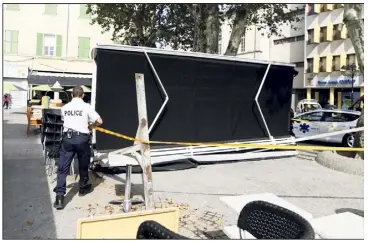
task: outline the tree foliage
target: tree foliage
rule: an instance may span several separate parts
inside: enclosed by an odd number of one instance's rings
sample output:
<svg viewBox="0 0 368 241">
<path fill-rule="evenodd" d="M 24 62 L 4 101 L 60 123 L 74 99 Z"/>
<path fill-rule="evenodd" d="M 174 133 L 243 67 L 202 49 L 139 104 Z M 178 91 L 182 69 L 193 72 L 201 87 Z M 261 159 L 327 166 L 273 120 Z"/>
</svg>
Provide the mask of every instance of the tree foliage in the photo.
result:
<svg viewBox="0 0 368 241">
<path fill-rule="evenodd" d="M 154 47 L 164 47 L 169 46 L 174 49 L 180 49 L 211 53 L 217 53 L 220 26 L 227 18 L 232 28 L 232 32 L 226 53 L 228 55 L 236 55 L 240 42 L 240 38 L 250 26 L 256 24 L 258 29 L 264 29 L 266 34 L 271 35 L 278 35 L 281 24 L 286 24 L 300 21 L 299 14 L 297 11 L 288 12 L 287 4 L 195 4 L 108 4 L 88 4 L 88 8 L 87 13 L 91 14 L 92 18 L 92 24 L 97 24 L 101 26 L 104 32 L 112 31 L 113 35 L 113 40 L 124 44 Z"/>
</svg>

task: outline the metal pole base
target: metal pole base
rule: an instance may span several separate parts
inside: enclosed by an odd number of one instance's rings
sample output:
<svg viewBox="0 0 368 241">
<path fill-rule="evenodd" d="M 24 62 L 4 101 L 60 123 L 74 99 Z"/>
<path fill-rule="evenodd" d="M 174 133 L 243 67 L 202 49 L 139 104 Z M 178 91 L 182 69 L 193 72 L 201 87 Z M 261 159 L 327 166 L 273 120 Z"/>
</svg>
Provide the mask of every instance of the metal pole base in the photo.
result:
<svg viewBox="0 0 368 241">
<path fill-rule="evenodd" d="M 131 211 L 132 204 L 131 200 L 124 200 L 123 203 L 123 208 L 125 213 L 127 213 Z"/>
</svg>

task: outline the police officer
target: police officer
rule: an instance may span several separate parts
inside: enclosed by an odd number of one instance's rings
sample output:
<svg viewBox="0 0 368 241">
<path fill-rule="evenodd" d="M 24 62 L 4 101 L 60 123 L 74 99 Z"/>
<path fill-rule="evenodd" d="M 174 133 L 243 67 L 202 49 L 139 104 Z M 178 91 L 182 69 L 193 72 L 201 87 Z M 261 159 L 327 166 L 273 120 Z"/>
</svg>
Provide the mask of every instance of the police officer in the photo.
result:
<svg viewBox="0 0 368 241">
<path fill-rule="evenodd" d="M 61 111 L 64 122 L 63 127 L 63 134 L 57 176 L 57 184 L 53 191 L 56 193 L 56 199 L 54 205 L 55 208 L 59 210 L 64 208 L 64 196 L 66 192 L 66 178 L 69 172 L 72 160 L 76 153 L 78 159 L 80 180 L 79 183 L 79 196 L 83 196 L 92 191 L 92 186 L 88 183 L 89 179 L 88 175 L 88 171 L 91 155 L 91 149 L 89 140 L 90 136 L 90 129 L 91 129 L 102 124 L 102 120 L 97 112 L 88 104 L 83 101 L 84 93 L 81 87 L 78 86 L 73 88 L 73 98 L 71 102 L 62 107 Z"/>
</svg>

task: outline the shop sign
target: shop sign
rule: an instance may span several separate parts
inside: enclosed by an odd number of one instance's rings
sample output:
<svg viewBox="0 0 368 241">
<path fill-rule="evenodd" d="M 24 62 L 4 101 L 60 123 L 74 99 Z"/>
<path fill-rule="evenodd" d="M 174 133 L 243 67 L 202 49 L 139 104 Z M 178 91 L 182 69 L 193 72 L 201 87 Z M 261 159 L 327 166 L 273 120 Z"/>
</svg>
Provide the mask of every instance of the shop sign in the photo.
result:
<svg viewBox="0 0 368 241">
<path fill-rule="evenodd" d="M 26 79 L 28 76 L 28 66 L 16 65 L 11 65 L 5 64 L 4 66 L 3 73 L 3 77 L 8 78 L 21 78 Z"/>
<path fill-rule="evenodd" d="M 352 80 L 350 79 L 341 79 L 339 80 L 329 80 L 325 81 L 319 80 L 317 82 L 318 85 L 346 85 L 350 84 L 351 86 L 351 84 L 356 82 L 355 78 L 352 83 Z"/>
</svg>

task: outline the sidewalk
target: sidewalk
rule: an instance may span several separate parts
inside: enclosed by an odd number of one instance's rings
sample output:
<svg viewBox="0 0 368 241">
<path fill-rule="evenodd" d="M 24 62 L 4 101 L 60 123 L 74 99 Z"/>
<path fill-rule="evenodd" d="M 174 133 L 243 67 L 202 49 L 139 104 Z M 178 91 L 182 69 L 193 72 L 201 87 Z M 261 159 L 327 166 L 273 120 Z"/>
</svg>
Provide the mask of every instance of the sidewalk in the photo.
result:
<svg viewBox="0 0 368 241">
<path fill-rule="evenodd" d="M 164 206 L 178 206 L 181 210 L 180 228 L 179 232 L 187 237 L 207 239 L 212 238 L 224 238 L 224 234 L 220 231 L 223 226 L 236 224 L 237 216 L 218 199 L 222 196 L 271 192 L 308 211 L 316 217 L 333 214 L 342 210 L 363 213 L 363 177 L 343 173 L 328 169 L 316 163 L 296 158 L 259 161 L 249 161 L 234 163 L 202 166 L 198 168 L 181 171 L 153 173 L 154 194 L 157 208 Z M 64 210 L 58 212 L 51 207 L 55 196 L 52 190 L 55 184 L 49 185 L 42 165 L 41 146 L 37 136 L 26 138 L 26 116 L 11 110 L 4 113 L 4 158 L 3 162 L 4 182 L 4 238 L 19 239 L 71 239 L 75 237 L 77 220 L 82 217 L 106 215 L 122 212 L 121 206 L 115 205 L 109 205 L 110 201 L 121 199 L 124 194 L 124 184 L 109 179 L 96 181 L 94 192 L 84 197 L 77 196 L 78 186 L 73 184 L 73 178 L 69 178 L 68 183 L 67 198 L 68 202 Z M 133 195 L 142 195 L 142 183 L 140 175 L 132 174 L 132 181 L 133 185 L 132 190 Z"/>
</svg>

